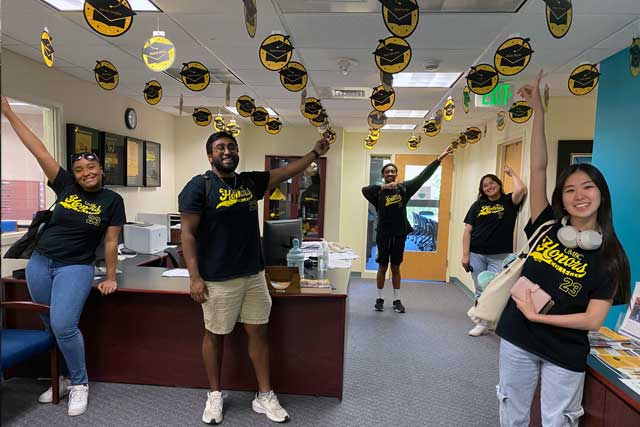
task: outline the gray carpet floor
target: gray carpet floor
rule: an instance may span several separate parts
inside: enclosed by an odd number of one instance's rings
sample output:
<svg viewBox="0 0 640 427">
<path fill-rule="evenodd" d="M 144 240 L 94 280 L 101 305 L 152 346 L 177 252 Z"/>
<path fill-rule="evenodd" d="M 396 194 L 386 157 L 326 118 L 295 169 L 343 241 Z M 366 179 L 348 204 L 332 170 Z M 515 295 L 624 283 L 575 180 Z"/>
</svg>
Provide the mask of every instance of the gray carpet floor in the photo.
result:
<svg viewBox="0 0 640 427">
<path fill-rule="evenodd" d="M 289 395 L 279 395 L 280 401 L 293 417 L 288 425 L 311 426 L 377 426 L 492 427 L 499 424 L 495 385 L 498 379 L 498 338 L 493 335 L 474 338 L 468 336 L 467 331 L 473 326 L 465 314 L 470 305 L 470 299 L 455 285 L 429 282 L 403 282 L 402 299 L 408 313 L 398 315 L 390 307 L 392 295 L 389 283 L 385 291 L 386 310 L 381 313 L 372 309 L 375 298 L 374 281 L 352 278 L 349 292 L 348 345 L 345 356 L 344 399 Z M 84 415 L 71 418 L 66 415 L 66 400 L 59 405 L 37 404 L 37 395 L 47 387 L 46 382 L 28 379 L 10 379 L 2 383 L 2 426 L 200 426 L 206 395 L 205 390 L 195 389 L 104 383 L 90 383 L 89 409 Z M 251 410 L 252 393 L 225 391 L 225 413 L 224 426 L 266 426 L 275 424 Z"/>
</svg>

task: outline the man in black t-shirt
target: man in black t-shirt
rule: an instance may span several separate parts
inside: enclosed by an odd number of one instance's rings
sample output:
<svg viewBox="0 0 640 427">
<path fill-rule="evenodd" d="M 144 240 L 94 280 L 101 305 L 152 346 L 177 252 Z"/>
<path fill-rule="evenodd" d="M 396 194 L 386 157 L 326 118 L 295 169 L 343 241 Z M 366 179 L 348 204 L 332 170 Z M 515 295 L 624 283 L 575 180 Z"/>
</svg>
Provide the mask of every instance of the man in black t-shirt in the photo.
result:
<svg viewBox="0 0 640 427">
<path fill-rule="evenodd" d="M 271 301 L 264 274 L 264 263 L 261 251 L 258 212 L 258 201 L 263 198 L 265 191 L 298 174 L 330 149 L 326 139 L 318 140 L 312 152 L 284 167 L 268 171 L 234 173 L 239 161 L 237 141 L 230 133 L 218 132 L 211 135 L 206 143 L 206 152 L 212 168 L 204 174 L 196 176 L 189 181 L 179 195 L 179 209 L 181 213 L 181 237 L 185 259 L 190 277 L 191 298 L 202 305 L 206 332 L 203 339 L 203 358 L 209 381 L 210 389 L 202 419 L 205 423 L 219 424 L 223 418 L 223 403 L 220 381 L 224 336 L 232 331 L 236 322 L 243 323 L 248 337 L 249 355 L 255 370 L 259 389 L 252 403 L 253 410 L 264 414 L 272 421 L 285 423 L 290 417 L 280 404 L 270 385 L 267 325 L 271 307 Z"/>
<path fill-rule="evenodd" d="M 402 182 L 396 182 L 397 172 L 397 165 L 390 163 L 384 165 L 381 172 L 385 184 L 368 186 L 362 188 L 363 195 L 376 209 L 378 216 L 378 223 L 376 233 L 377 256 L 376 260 L 379 265 L 377 276 L 377 297 L 374 307 L 375 311 L 384 311 L 383 291 L 387 269 L 390 261 L 394 296 L 393 303 L 394 310 L 398 313 L 402 313 L 406 311 L 400 299 L 400 285 L 401 281 L 400 266 L 403 260 L 404 249 L 406 236 L 411 232 L 412 228 L 407 218 L 406 205 L 411 198 L 433 174 L 437 169 L 444 158 L 453 151 L 449 146 L 416 177 L 410 180 Z"/>
</svg>

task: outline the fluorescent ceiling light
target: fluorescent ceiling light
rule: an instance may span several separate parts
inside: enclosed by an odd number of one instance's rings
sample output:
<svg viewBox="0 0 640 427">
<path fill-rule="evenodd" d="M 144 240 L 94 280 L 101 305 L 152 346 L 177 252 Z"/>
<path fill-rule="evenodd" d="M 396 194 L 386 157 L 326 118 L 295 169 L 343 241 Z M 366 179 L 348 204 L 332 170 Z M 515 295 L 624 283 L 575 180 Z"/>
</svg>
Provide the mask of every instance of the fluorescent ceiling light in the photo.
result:
<svg viewBox="0 0 640 427">
<path fill-rule="evenodd" d="M 50 5 L 56 9 L 60 11 L 82 11 L 84 4 L 84 0 L 41 0 L 41 1 Z M 129 3 L 134 11 L 150 11 L 159 12 L 162 11 L 149 0 L 128 0 Z"/>
<path fill-rule="evenodd" d="M 235 115 L 239 115 L 236 108 L 235 107 L 225 106 L 224 108 Z M 266 109 L 270 116 L 278 116 L 278 114 L 272 109 L 267 107 L 263 107 Z"/>
<path fill-rule="evenodd" d="M 390 110 L 383 113 L 389 118 L 421 118 L 426 116 L 429 112 L 429 110 Z"/>
<path fill-rule="evenodd" d="M 412 130 L 417 126 L 414 124 L 388 124 L 381 128 L 383 129 L 380 130 Z"/>
<path fill-rule="evenodd" d="M 453 84 L 463 73 L 455 73 L 425 72 L 423 73 L 403 73 L 395 74 L 393 80 L 393 87 L 429 87 L 450 88 Z"/>
</svg>

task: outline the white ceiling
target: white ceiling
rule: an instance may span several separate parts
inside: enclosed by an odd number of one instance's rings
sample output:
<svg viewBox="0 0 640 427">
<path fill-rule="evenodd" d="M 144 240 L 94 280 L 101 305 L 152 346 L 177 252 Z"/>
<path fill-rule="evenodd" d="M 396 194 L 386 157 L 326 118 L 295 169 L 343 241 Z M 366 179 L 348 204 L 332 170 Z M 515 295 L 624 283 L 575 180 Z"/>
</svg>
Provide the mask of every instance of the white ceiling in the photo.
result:
<svg viewBox="0 0 640 427">
<path fill-rule="evenodd" d="M 155 78 L 163 85 L 163 98 L 156 108 L 178 115 L 179 96 L 183 94 L 185 111 L 190 112 L 190 107 L 223 107 L 225 100 L 225 82 L 213 83 L 203 92 L 192 92 L 167 75 L 147 70 L 140 56 L 141 47 L 158 25 L 175 44 L 177 57 L 174 66 L 179 69 L 184 61 L 199 60 L 215 74 L 227 70 L 240 79 L 231 85 L 231 103 L 244 94 L 252 96 L 257 104 L 275 109 L 285 125 L 310 125 L 300 112 L 300 93 L 289 92 L 280 85 L 278 73 L 268 71 L 259 63 L 258 50 L 261 41 L 273 32 L 289 34 L 295 50 L 293 59 L 303 63 L 309 73 L 308 96 L 316 96 L 328 87 L 372 87 L 379 84 L 379 73 L 372 54 L 378 40 L 390 35 L 383 22 L 379 0 L 257 0 L 258 20 L 256 37 L 251 39 L 245 30 L 242 0 L 153 0 L 163 13 L 141 12 L 136 15 L 131 29 L 119 38 L 101 37 L 87 26 L 81 12 L 58 12 L 37 0 L 3 0 L 2 5 L 2 47 L 42 62 L 38 40 L 43 27 L 47 26 L 53 37 L 55 68 L 84 80 L 94 81 L 93 70 L 96 60 L 108 59 L 119 69 L 120 84 L 113 92 L 144 102 L 142 92 L 147 81 Z M 418 28 L 408 39 L 414 53 L 406 72 L 424 72 L 425 63 L 434 60 L 440 63 L 438 71 L 466 72 L 472 64 L 492 61 L 496 48 L 513 33 L 530 38 L 534 53 L 528 69 L 510 79 L 516 86 L 530 80 L 541 67 L 549 74 L 545 78 L 554 96 L 570 96 L 566 86 L 569 72 L 582 61 L 596 63 L 629 46 L 633 36 L 640 36 L 640 0 L 575 0 L 573 25 L 565 38 L 556 40 L 546 28 L 544 0 L 418 0 L 421 12 Z M 454 133 L 490 120 L 495 116 L 495 110 L 474 108 L 465 116 L 460 104 L 465 79 L 461 78 L 453 88 L 433 89 L 397 88 L 394 109 L 431 110 L 442 107 L 447 96 L 453 96 L 459 106 L 454 121 L 444 123 L 443 132 Z M 358 100 L 322 99 L 333 125 L 353 130 L 367 130 L 366 118 L 372 108 L 368 99 Z M 346 77 L 338 69 L 339 58 L 351 58 L 358 62 Z M 394 118 L 389 123 L 422 123 L 421 119 Z M 495 7 L 518 12 L 514 13 L 485 13 Z"/>
</svg>

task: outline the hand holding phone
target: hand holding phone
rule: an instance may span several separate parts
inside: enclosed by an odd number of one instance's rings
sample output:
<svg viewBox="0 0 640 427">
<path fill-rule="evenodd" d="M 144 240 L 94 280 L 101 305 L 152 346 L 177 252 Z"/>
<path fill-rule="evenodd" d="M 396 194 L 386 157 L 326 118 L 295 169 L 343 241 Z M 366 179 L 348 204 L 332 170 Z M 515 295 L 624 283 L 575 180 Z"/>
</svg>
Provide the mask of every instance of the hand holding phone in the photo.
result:
<svg viewBox="0 0 640 427">
<path fill-rule="evenodd" d="M 540 314 L 546 314 L 555 304 L 551 296 L 536 284 L 524 276 L 521 276 L 512 287 L 510 291 L 510 294 L 521 300 L 525 300 L 527 290 L 531 290 L 531 298 L 536 312 Z"/>
</svg>

